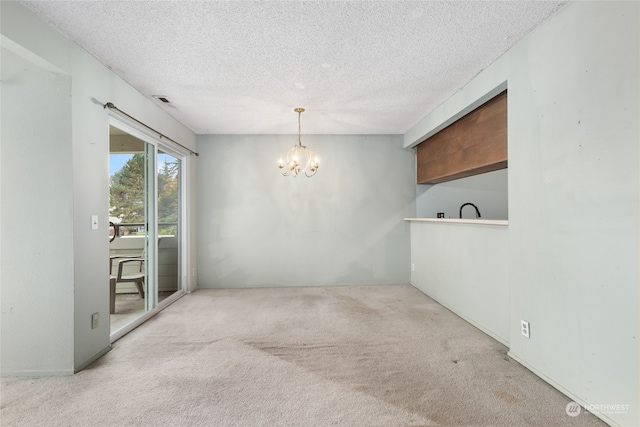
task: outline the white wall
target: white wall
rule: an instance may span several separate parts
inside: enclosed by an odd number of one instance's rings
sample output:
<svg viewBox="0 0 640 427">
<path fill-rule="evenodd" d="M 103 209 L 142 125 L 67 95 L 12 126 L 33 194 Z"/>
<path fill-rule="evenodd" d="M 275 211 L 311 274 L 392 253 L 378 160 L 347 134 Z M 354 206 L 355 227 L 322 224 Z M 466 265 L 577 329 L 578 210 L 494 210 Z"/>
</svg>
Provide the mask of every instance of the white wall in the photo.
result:
<svg viewBox="0 0 640 427">
<path fill-rule="evenodd" d="M 1 239 L 2 267 L 0 271 L 1 311 L 1 350 L 2 372 L 23 372 L 36 375 L 46 373 L 62 374 L 73 372 L 73 263 L 69 255 L 72 251 L 72 157 L 69 142 L 71 135 L 71 85 L 69 76 L 42 68 L 7 50 L 2 47 L 2 85 L 1 102 L 3 106 L 1 129 Z M 49 111 L 57 111 L 56 116 L 51 115 Z"/>
<path fill-rule="evenodd" d="M 500 170 L 437 184 L 417 184 L 416 189 L 416 217 L 428 217 L 435 218 L 438 212 L 445 212 L 445 218 L 459 218 L 460 206 L 467 202 L 474 203 L 478 208 L 483 219 L 500 220 L 508 220 L 508 173 L 507 169 Z M 468 206 L 463 209 L 462 218 L 475 218 L 476 213 L 472 206 Z"/>
<path fill-rule="evenodd" d="M 629 406 L 628 410 L 619 412 L 595 409 L 597 414 L 612 424 L 640 425 L 638 318 L 639 286 L 640 152 L 639 148 L 640 2 L 574 2 L 566 5 L 405 135 L 405 146 L 412 146 L 445 121 L 507 81 L 508 88 L 509 216 L 510 354 L 578 402 L 591 405 L 619 404 Z M 522 318 L 531 322 L 531 339 L 521 336 L 519 323 Z"/>
<path fill-rule="evenodd" d="M 507 345 L 509 341 L 509 303 L 508 260 L 508 227 L 501 225 L 468 224 L 412 221 L 410 225 L 411 229 L 411 260 L 414 269 L 411 274 L 411 283 L 423 292 L 499 341 Z"/>
<path fill-rule="evenodd" d="M 302 135 L 303 143 L 315 149 L 321 163 L 318 174 L 311 178 L 281 176 L 276 163 L 296 141 L 296 135 L 239 136 L 209 135 L 198 137 L 199 162 L 198 175 L 198 258 L 200 287 L 237 287 L 409 283 L 409 227 L 402 219 L 415 213 L 415 172 L 413 151 L 403 149 L 401 136 L 328 136 Z"/>
<path fill-rule="evenodd" d="M 33 258 L 24 258 L 11 268 L 26 270 L 45 277 L 51 264 L 60 263 L 72 267 L 72 277 L 65 277 L 64 302 L 51 300 L 47 306 L 40 309 L 27 305 L 23 307 L 24 313 L 22 324 L 5 323 L 8 313 L 2 312 L 2 375 L 28 374 L 37 361 L 56 360 L 46 368 L 48 373 L 71 372 L 81 368 L 109 347 L 108 234 L 108 113 L 101 105 L 110 101 L 126 112 L 186 146 L 195 149 L 195 135 L 81 49 L 50 28 L 17 2 L 1 2 L 2 43 L 23 59 L 49 71 L 52 76 L 65 75 L 70 79 L 70 91 L 67 95 L 66 108 L 47 108 L 45 115 L 48 120 L 70 129 L 70 133 L 32 151 L 30 161 L 46 170 L 48 165 L 57 171 L 48 178 L 59 184 L 60 197 L 46 197 L 45 189 L 28 196 L 29 200 L 43 197 L 47 205 L 39 214 L 46 220 L 54 216 L 61 217 L 57 225 L 71 241 L 68 250 Z M 40 280 L 28 287 L 23 280 L 5 281 L 4 272 L 7 267 L 3 233 L 2 284 L 2 305 L 14 306 L 21 301 L 38 300 L 51 290 L 51 282 Z M 49 341 L 58 343 L 45 351 L 27 355 L 26 349 L 35 345 L 39 337 L 21 333 L 30 328 L 37 328 L 57 317 L 74 320 L 71 325 L 59 322 L 50 330 Z M 19 128 L 33 127 L 38 121 L 27 112 L 11 124 Z M 3 98 L 2 121 L 3 130 L 14 101 Z M 19 333 L 25 345 L 18 347 L 5 345 L 5 338 Z M 18 164 L 17 154 L 5 157 L 3 133 L 3 190 L 5 165 Z M 4 358 L 8 353 L 12 359 L 31 360 L 27 365 L 7 365 Z M 29 247 L 38 247 L 40 240 L 49 238 L 47 233 L 39 233 L 38 238 L 29 238 Z M 91 330 L 91 313 L 100 312 L 101 326 Z M 99 230 L 91 231 L 90 215 L 99 215 Z M 16 215 L 32 215 L 30 205 L 24 204 Z M 6 222 L 3 191 L 2 210 L 2 229 L 11 226 Z M 55 149 L 57 157 L 63 156 L 64 160 L 57 163 L 51 160 L 50 149 Z M 30 145 L 29 138 L 15 139 L 17 145 Z M 12 296 L 22 286 L 20 301 Z M 47 88 L 53 84 L 50 78 L 42 82 Z M 194 203 L 192 191 L 188 196 L 191 207 Z M 194 167 L 189 185 L 194 187 Z M 190 269 L 196 255 L 191 251 Z M 13 182 L 14 187 L 22 188 L 22 184 Z M 193 208 L 186 215 L 193 217 Z M 3 89 L 7 83 L 3 74 Z M 191 227 L 191 241 L 195 231 Z"/>
</svg>

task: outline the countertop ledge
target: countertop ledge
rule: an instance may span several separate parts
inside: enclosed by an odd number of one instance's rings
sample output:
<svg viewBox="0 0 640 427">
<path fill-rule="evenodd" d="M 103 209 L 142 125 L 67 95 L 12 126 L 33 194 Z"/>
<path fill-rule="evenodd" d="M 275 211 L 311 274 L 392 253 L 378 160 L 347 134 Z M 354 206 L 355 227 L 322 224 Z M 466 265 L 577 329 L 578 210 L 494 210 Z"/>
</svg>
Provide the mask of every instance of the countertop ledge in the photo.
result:
<svg viewBox="0 0 640 427">
<path fill-rule="evenodd" d="M 508 220 L 497 220 L 475 219 L 467 219 L 445 218 L 404 218 L 405 221 L 426 222 L 446 223 L 469 224 L 493 225 L 504 226 L 508 226 Z"/>
</svg>

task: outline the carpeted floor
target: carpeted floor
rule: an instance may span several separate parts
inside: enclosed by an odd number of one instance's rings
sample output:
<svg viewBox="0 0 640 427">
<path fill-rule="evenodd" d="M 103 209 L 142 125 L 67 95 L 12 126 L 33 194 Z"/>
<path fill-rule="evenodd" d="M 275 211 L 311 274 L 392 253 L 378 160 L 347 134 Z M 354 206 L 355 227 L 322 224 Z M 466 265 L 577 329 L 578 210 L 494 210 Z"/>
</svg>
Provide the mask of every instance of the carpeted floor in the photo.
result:
<svg viewBox="0 0 640 427">
<path fill-rule="evenodd" d="M 604 426 L 600 420 L 583 410 L 577 417 L 569 417 L 564 410 L 570 400 L 507 356 L 506 348 L 410 286 L 363 286 L 351 287 L 279 288 L 232 290 L 201 290 L 182 298 L 147 323 L 115 343 L 112 351 L 87 369 L 70 377 L 2 379 L 0 420 L 2 426 L 462 426 Z"/>
</svg>

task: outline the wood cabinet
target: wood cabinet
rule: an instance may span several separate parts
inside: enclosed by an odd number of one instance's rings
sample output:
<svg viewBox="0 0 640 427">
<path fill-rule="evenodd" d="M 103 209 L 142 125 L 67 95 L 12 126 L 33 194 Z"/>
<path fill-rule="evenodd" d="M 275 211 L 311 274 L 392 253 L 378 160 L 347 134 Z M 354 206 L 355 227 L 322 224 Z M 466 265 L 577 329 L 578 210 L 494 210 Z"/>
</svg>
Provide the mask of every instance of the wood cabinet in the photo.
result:
<svg viewBox="0 0 640 427">
<path fill-rule="evenodd" d="M 421 143 L 416 148 L 417 162 L 417 184 L 434 184 L 506 168 L 507 164 L 507 92 L 505 91 Z"/>
</svg>

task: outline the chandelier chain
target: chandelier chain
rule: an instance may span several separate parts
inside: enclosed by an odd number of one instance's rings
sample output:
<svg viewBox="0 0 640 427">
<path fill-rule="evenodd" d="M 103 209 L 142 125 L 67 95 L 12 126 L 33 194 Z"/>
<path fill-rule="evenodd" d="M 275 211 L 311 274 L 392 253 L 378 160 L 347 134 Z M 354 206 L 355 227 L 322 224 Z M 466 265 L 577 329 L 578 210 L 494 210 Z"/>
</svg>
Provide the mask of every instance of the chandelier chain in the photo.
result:
<svg viewBox="0 0 640 427">
<path fill-rule="evenodd" d="M 301 107 L 298 107 L 293 110 L 298 113 L 298 145 L 302 146 L 301 141 L 301 113 L 305 111 L 305 109 Z"/>
<path fill-rule="evenodd" d="M 298 112 L 298 144 L 301 145 L 301 112 Z"/>
</svg>

